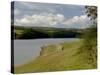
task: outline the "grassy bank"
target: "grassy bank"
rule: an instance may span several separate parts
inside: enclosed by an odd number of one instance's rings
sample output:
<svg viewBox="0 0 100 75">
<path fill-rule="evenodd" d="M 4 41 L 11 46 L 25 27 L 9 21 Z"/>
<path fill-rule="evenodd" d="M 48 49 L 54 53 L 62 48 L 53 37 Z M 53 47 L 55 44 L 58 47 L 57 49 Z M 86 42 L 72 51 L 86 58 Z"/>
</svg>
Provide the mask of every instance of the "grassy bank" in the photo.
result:
<svg viewBox="0 0 100 75">
<path fill-rule="evenodd" d="M 39 57 L 36 58 L 36 60 L 30 62 L 30 63 L 17 67 L 15 67 L 15 73 L 27 73 L 31 72 L 29 73 L 36 72 L 41 72 L 56 71 L 61 71 L 72 70 L 76 70 L 89 69 L 93 69 L 97 67 L 91 66 L 93 65 L 88 63 L 89 60 L 85 58 L 89 55 L 88 54 L 83 52 L 79 54 L 76 53 L 79 51 L 80 47 L 82 44 L 82 40 L 78 40 L 80 41 L 77 41 L 66 43 L 67 42 L 55 45 L 50 45 L 42 48 L 42 50 Z"/>
</svg>

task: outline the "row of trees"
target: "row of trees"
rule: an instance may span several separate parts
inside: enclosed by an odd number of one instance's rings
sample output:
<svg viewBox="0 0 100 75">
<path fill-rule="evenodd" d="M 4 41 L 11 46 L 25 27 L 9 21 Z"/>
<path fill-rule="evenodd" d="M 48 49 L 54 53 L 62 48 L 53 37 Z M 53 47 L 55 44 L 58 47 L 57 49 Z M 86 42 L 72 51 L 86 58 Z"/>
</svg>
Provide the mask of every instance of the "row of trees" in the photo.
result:
<svg viewBox="0 0 100 75">
<path fill-rule="evenodd" d="M 59 30 L 61 31 L 57 30 L 49 30 L 51 31 L 43 30 L 45 31 L 41 30 L 37 30 L 30 28 L 26 29 L 24 29 L 22 33 L 23 34 L 17 34 L 15 31 L 15 39 L 31 39 L 44 38 L 73 38 L 80 37 L 78 36 L 82 34 L 78 32 L 77 31 L 67 30 L 68 31 L 62 30 L 63 31 Z"/>
</svg>

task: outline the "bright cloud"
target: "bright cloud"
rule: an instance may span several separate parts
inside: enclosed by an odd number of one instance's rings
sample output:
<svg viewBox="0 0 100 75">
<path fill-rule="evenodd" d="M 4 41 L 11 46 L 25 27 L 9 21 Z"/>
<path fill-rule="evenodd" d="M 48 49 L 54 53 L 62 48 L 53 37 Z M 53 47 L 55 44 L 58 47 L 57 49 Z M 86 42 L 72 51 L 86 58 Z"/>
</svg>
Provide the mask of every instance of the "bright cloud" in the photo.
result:
<svg viewBox="0 0 100 75">
<path fill-rule="evenodd" d="M 71 18 L 66 20 L 63 24 L 67 26 L 65 27 L 69 26 L 67 27 L 75 27 L 80 28 L 84 28 L 89 26 L 89 22 L 90 22 L 88 17 L 86 15 L 82 15 L 80 16 L 75 16 Z"/>
<path fill-rule="evenodd" d="M 60 23 L 64 21 L 65 17 L 64 19 L 64 15 L 60 14 L 44 13 L 40 14 L 34 14 L 30 16 L 26 16 L 28 15 L 24 16 L 24 18 L 19 19 L 15 19 L 15 25 L 19 25 L 32 26 L 53 26 Z"/>
<path fill-rule="evenodd" d="M 89 26 L 89 22 L 90 22 L 88 17 L 86 15 L 82 15 L 86 13 L 85 12 L 84 10 L 85 10 L 84 6 L 71 5 L 67 5 L 53 4 L 39 3 L 23 2 L 15 2 L 14 9 L 15 7 L 14 12 L 14 25 L 25 26 L 31 26 L 46 27 L 51 27 L 66 28 L 85 28 Z"/>
<path fill-rule="evenodd" d="M 89 26 L 89 18 L 85 15 L 77 16 L 71 17 L 73 18 L 67 19 L 63 16 L 65 15 L 59 14 L 45 13 L 41 13 L 43 14 L 36 14 L 30 15 L 32 16 L 27 15 L 20 19 L 15 19 L 15 25 L 19 25 L 30 26 L 37 26 L 42 27 L 40 26 L 45 27 L 62 27 L 65 28 L 63 27 L 68 28 L 74 27 L 75 29 L 75 27 L 78 28 L 84 28 Z M 61 25 L 63 26 L 58 26 Z"/>
</svg>

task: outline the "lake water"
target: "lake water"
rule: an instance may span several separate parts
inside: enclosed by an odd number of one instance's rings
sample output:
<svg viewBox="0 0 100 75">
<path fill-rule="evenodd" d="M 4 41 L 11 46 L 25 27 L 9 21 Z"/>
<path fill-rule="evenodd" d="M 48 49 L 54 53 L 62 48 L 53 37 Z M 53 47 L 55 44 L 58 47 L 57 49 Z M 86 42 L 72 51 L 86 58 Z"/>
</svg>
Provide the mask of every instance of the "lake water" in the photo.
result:
<svg viewBox="0 0 100 75">
<path fill-rule="evenodd" d="M 18 65 L 16 66 L 21 65 L 27 63 L 33 60 L 37 57 L 39 56 L 40 52 L 42 46 L 53 44 L 56 44 L 64 42 L 68 42 L 73 41 L 78 39 L 72 38 L 65 38 L 61 39 L 57 38 L 52 38 L 54 39 L 41 39 L 27 40 L 14 40 L 14 64 L 15 66 Z"/>
</svg>

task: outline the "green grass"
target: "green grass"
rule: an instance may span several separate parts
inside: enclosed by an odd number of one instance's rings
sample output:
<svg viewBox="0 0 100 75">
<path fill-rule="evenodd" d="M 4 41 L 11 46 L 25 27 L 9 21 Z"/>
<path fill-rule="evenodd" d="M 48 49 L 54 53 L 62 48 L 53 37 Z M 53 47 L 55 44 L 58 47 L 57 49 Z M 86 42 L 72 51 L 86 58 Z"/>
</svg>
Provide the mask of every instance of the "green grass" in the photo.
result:
<svg viewBox="0 0 100 75">
<path fill-rule="evenodd" d="M 88 62 L 89 60 L 85 58 L 88 56 L 87 53 L 83 53 L 77 54 L 78 50 L 79 52 L 80 47 L 82 44 L 82 40 L 79 41 L 76 41 L 67 43 L 65 42 L 66 43 L 61 43 L 61 44 L 63 47 L 63 51 L 61 50 L 62 51 L 57 51 L 56 48 L 57 44 L 56 46 L 54 45 L 50 45 L 46 48 L 44 48 L 44 52 L 45 50 L 44 54 L 47 54 L 44 56 L 42 55 L 36 58 L 36 60 L 32 61 L 29 63 L 21 66 L 15 67 L 14 71 L 15 70 L 14 74 L 15 73 L 27 73 L 31 72 L 29 73 L 36 72 L 42 72 L 59 71 L 74 70 L 90 69 L 92 69 L 97 68 L 91 65 L 93 64 L 88 64 Z"/>
<path fill-rule="evenodd" d="M 23 30 L 16 29 L 15 32 L 18 34 L 22 34 L 23 32 Z"/>
</svg>

